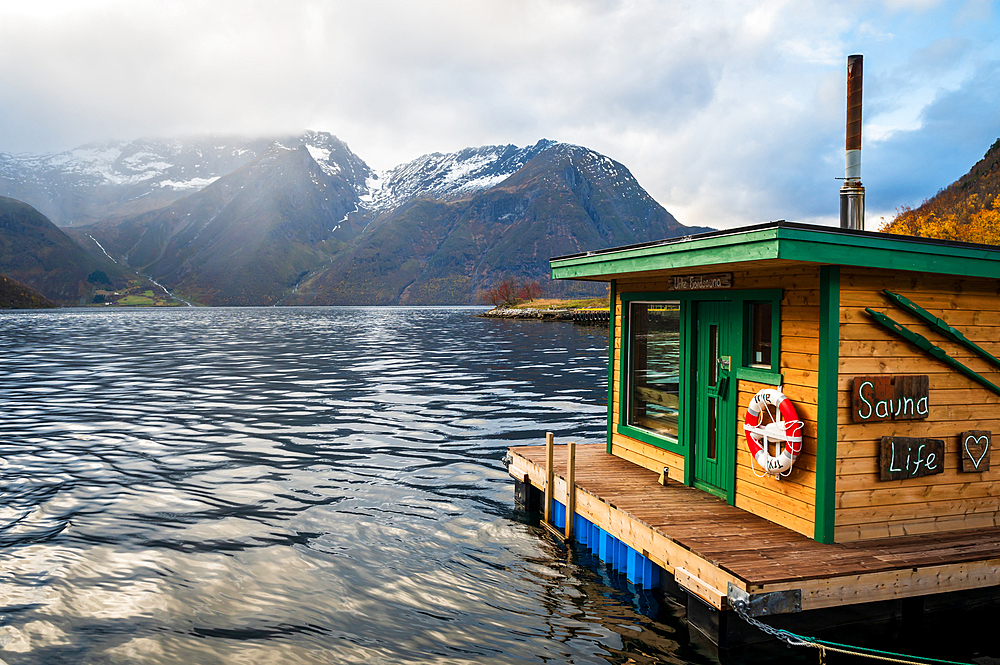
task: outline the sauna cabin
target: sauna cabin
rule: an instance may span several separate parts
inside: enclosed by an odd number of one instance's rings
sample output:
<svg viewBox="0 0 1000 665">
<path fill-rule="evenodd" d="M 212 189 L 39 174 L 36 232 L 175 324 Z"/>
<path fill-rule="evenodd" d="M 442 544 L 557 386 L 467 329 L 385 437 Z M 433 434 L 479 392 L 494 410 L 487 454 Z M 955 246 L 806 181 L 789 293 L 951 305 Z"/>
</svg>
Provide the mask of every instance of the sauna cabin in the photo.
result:
<svg viewBox="0 0 1000 665">
<path fill-rule="evenodd" d="M 607 452 L 662 474 L 663 482 L 683 484 L 716 496 L 731 505 L 826 544 L 1000 526 L 1000 460 L 992 465 L 992 443 L 1000 432 L 1000 248 L 996 247 L 780 222 L 562 257 L 551 260 L 553 278 L 601 281 L 610 284 Z M 788 399 L 782 410 L 768 402 L 755 410 L 753 400 L 779 393 Z M 763 464 L 753 457 L 751 439 L 766 451 Z"/>
</svg>

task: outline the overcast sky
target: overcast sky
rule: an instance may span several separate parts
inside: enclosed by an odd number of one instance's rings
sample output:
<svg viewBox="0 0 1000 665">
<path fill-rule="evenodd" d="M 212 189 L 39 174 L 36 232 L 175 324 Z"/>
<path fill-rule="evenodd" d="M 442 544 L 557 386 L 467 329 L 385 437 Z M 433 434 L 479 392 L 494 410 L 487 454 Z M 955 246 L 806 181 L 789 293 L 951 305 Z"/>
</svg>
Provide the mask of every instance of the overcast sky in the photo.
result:
<svg viewBox="0 0 1000 665">
<path fill-rule="evenodd" d="M 646 189 L 683 223 L 726 228 L 778 219 L 836 224 L 844 156 L 846 57 L 856 52 L 865 55 L 863 182 L 867 190 L 868 228 L 901 205 L 916 205 L 967 172 L 1000 135 L 1000 7 L 989 1 L 896 0 L 832 3 L 795 0 L 786 2 L 542 0 L 278 1 L 0 0 L 0 152 L 55 152 L 106 139 L 162 138 L 212 133 L 270 135 L 313 129 L 335 133 L 374 169 L 385 169 L 423 154 L 496 143 L 532 144 L 542 137 L 587 146 L 624 163 Z"/>
</svg>

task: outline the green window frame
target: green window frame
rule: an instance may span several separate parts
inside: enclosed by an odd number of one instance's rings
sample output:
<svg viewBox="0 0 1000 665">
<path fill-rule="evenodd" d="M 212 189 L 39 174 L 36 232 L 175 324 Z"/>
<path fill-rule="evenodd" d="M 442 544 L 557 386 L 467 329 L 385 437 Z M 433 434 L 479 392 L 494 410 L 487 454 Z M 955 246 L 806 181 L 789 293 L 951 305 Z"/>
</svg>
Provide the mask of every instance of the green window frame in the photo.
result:
<svg viewBox="0 0 1000 665">
<path fill-rule="evenodd" d="M 620 294 L 622 313 L 620 321 L 622 345 L 618 360 L 619 400 L 618 434 L 685 456 L 687 460 L 686 468 L 690 471 L 691 439 L 692 427 L 689 396 L 691 389 L 691 361 L 690 354 L 693 326 L 691 313 L 694 301 L 727 301 L 740 303 L 743 321 L 734 329 L 739 338 L 735 346 L 745 350 L 739 364 L 735 368 L 735 378 L 776 386 L 783 384 L 780 369 L 780 309 L 784 289 L 750 289 L 746 290 L 719 290 L 668 292 L 624 292 Z M 632 354 L 631 307 L 632 302 L 666 303 L 680 302 L 679 416 L 677 441 L 673 441 L 648 430 L 633 426 L 628 421 L 632 406 L 630 363 Z M 747 339 L 750 335 L 747 313 L 751 304 L 770 303 L 772 308 L 771 343 L 772 360 L 770 369 L 750 366 Z"/>
<path fill-rule="evenodd" d="M 623 380 L 620 384 L 624 398 L 620 404 L 620 415 L 619 432 L 626 433 L 621 427 L 627 428 L 627 435 L 661 447 L 677 446 L 680 439 L 680 406 L 679 397 L 683 384 L 683 344 L 681 340 L 684 314 L 680 301 L 676 298 L 670 299 L 631 298 L 623 304 L 623 316 L 622 375 Z M 678 325 L 677 396 L 670 395 L 670 388 L 661 389 L 660 385 L 644 382 L 640 388 L 636 381 L 636 358 L 639 348 L 635 334 L 635 308 L 639 305 L 651 305 L 650 311 L 664 310 L 671 313 L 678 310 Z M 676 436 L 656 432 L 655 422 L 661 419 L 665 423 L 672 418 L 676 418 Z M 647 374 L 656 374 L 655 365 L 646 360 L 649 349 L 649 341 L 644 340 L 641 348 L 643 352 L 642 371 Z M 650 425 L 644 426 L 637 423 L 639 411 Z M 637 393 L 641 390 L 645 393 L 640 405 Z M 659 414 L 652 416 L 646 413 L 648 407 Z M 667 431 L 667 427 L 662 427 L 659 432 Z M 673 318 L 669 313 L 664 318 Z M 642 333 L 650 332 L 647 327 Z"/>
<path fill-rule="evenodd" d="M 780 306 L 783 295 L 782 289 L 759 291 L 761 297 L 748 297 L 743 300 L 742 312 L 743 311 L 742 339 L 743 358 L 736 371 L 737 378 L 773 385 L 781 385 L 780 362 L 780 329 L 781 323 Z M 755 309 L 765 305 L 770 306 L 770 337 L 768 341 L 770 350 L 770 362 L 766 364 L 756 362 L 755 353 Z"/>
</svg>

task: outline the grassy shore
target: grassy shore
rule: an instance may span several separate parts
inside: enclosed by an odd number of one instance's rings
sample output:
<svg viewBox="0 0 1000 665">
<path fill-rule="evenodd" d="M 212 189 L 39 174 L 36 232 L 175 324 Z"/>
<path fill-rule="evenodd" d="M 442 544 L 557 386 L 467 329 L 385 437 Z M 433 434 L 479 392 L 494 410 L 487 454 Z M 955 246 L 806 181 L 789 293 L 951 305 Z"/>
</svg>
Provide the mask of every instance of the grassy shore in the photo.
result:
<svg viewBox="0 0 1000 665">
<path fill-rule="evenodd" d="M 598 298 L 569 300 L 549 299 L 538 299 L 517 304 L 509 309 L 554 310 L 570 311 L 588 309 L 594 309 L 609 310 L 609 302 L 607 297 L 600 297 Z"/>
</svg>

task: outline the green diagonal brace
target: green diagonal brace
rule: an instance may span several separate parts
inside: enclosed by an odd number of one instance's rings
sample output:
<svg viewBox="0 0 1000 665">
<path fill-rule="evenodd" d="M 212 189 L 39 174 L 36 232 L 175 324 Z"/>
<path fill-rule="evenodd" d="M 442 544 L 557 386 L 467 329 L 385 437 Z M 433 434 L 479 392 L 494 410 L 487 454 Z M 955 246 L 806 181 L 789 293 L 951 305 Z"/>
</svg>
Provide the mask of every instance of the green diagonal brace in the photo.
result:
<svg viewBox="0 0 1000 665">
<path fill-rule="evenodd" d="M 896 304 L 903 309 L 909 311 L 948 338 L 955 342 L 968 348 L 985 359 L 1000 367 L 1000 360 L 978 345 L 965 337 L 963 333 L 914 303 L 905 297 L 887 290 L 882 291 Z"/>
<path fill-rule="evenodd" d="M 913 332 L 893 320 L 884 314 L 875 311 L 870 308 L 865 308 L 866 312 L 885 328 L 924 351 L 926 353 L 942 361 L 996 393 L 1000 395 L 1000 388 L 991 382 L 946 353 L 943 349 L 934 345 L 921 335 Z"/>
</svg>

